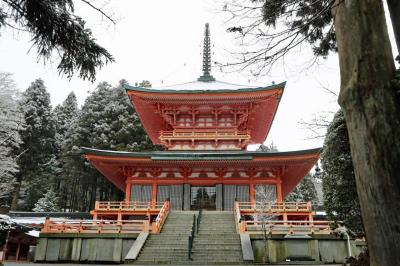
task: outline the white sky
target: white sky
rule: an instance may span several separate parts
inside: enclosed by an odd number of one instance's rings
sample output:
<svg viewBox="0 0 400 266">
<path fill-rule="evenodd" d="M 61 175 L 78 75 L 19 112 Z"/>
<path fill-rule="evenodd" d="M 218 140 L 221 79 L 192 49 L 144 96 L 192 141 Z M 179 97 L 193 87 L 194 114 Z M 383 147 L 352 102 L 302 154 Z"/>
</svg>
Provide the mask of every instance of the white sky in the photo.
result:
<svg viewBox="0 0 400 266">
<path fill-rule="evenodd" d="M 122 78 L 127 79 L 131 84 L 147 79 L 155 86 L 160 86 L 193 81 L 201 74 L 201 47 L 205 23 L 210 22 L 213 61 L 227 61 L 231 57 L 226 51 L 238 46 L 233 35 L 226 32 L 225 18 L 216 11 L 215 1 L 209 0 L 134 0 L 114 0 L 108 2 L 105 11 L 113 13 L 118 20 L 117 25 L 111 25 L 92 9 L 77 1 L 76 10 L 86 21 L 100 44 L 108 50 L 115 58 L 117 62 L 106 66 L 98 72 L 96 82 L 92 83 L 75 78 L 70 80 L 57 74 L 57 62 L 45 64 L 37 61 L 34 46 L 29 53 L 31 46 L 29 35 L 8 29 L 0 30 L 0 71 L 13 73 L 19 89 L 23 91 L 37 78 L 42 78 L 50 94 L 53 106 L 62 102 L 72 90 L 77 95 L 79 103 L 83 104 L 88 92 L 94 90 L 98 82 L 106 81 L 114 85 Z M 278 83 L 286 81 L 287 85 L 271 130 L 266 143 L 273 141 L 280 151 L 295 150 L 322 147 L 323 139 L 307 139 L 313 134 L 298 123 L 302 120 L 309 120 L 321 112 L 334 112 L 339 108 L 334 97 L 325 91 L 322 86 L 328 87 L 332 91 L 338 92 L 340 83 L 339 70 L 337 55 L 333 54 L 326 60 L 320 60 L 319 65 L 307 69 L 306 66 L 312 56 L 311 51 L 306 45 L 286 57 L 284 64 L 276 65 L 272 73 L 254 80 L 248 73 L 222 73 L 219 68 L 214 68 L 211 73 L 218 80 L 241 84 L 262 85 L 270 85 L 272 81 Z"/>
</svg>

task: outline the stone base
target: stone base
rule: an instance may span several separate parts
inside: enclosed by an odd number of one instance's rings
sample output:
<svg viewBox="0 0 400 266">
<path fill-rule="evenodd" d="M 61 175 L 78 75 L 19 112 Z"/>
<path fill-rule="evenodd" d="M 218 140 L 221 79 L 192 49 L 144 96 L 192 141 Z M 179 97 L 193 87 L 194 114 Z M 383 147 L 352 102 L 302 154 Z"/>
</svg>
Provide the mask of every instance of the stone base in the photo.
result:
<svg viewBox="0 0 400 266">
<path fill-rule="evenodd" d="M 71 234 L 44 234 L 40 236 L 36 250 L 34 260 L 36 262 L 105 262 L 122 263 L 126 255 L 133 244 L 137 236 L 136 234 L 129 235 L 125 234 L 118 235 L 102 234 L 91 234 L 87 235 Z"/>
<path fill-rule="evenodd" d="M 259 237 L 252 237 L 252 246 L 256 263 L 257 262 L 270 263 L 278 263 L 289 260 L 292 261 L 311 261 L 325 263 L 344 263 L 347 257 L 349 257 L 347 243 L 346 239 L 335 238 L 331 237 L 321 238 L 313 238 L 304 236 L 302 237 L 280 237 L 270 238 L 266 241 Z M 366 243 L 362 241 L 357 241 L 351 240 L 350 244 L 352 256 L 355 257 L 359 255 L 366 247 Z"/>
</svg>

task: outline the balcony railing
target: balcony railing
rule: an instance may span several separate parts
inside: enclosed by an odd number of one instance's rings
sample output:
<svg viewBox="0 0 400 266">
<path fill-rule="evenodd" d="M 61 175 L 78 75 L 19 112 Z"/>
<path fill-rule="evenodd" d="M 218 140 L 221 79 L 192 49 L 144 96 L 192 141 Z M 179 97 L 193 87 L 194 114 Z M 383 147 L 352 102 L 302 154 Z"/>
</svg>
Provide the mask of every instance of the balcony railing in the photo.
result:
<svg viewBox="0 0 400 266">
<path fill-rule="evenodd" d="M 327 221 L 313 221 L 312 217 L 313 215 L 311 202 L 258 202 L 254 203 L 246 202 L 234 202 L 234 212 L 236 228 L 238 233 L 261 234 L 265 233 L 273 235 L 282 234 L 331 234 L 331 222 Z M 289 217 L 295 218 L 302 217 L 305 219 L 303 220 L 286 219 Z M 254 220 L 244 220 L 245 216 L 252 216 Z M 257 220 L 259 216 L 261 220 Z"/>
<path fill-rule="evenodd" d="M 156 209 L 160 210 L 164 207 L 164 202 L 156 202 L 154 205 L 150 202 L 140 202 L 132 201 L 134 202 L 116 201 L 96 201 L 95 206 L 95 211 L 110 211 L 114 210 L 117 211 L 121 210 L 125 211 L 146 210 Z"/>
<path fill-rule="evenodd" d="M 137 214 L 142 215 L 144 210 L 151 214 L 157 214 L 156 219 L 152 222 L 151 227 L 149 223 L 150 219 L 146 220 L 124 220 L 120 219 L 112 220 L 101 220 L 97 219 L 91 220 L 58 220 L 54 221 L 47 218 L 41 233 L 135 233 L 146 232 L 159 233 L 169 213 L 170 207 L 169 200 L 162 203 L 156 203 L 153 209 L 152 204 L 148 202 L 101 202 L 97 201 L 94 212 L 98 215 L 102 212 L 117 214 L 115 217 L 120 217 L 122 211 L 124 214 L 133 215 Z"/>
<path fill-rule="evenodd" d="M 331 222 L 327 221 L 292 221 L 272 220 L 268 220 L 263 222 L 251 221 L 241 221 L 239 226 L 241 234 L 245 232 L 251 234 L 262 234 L 264 233 L 272 235 L 281 234 L 285 235 L 290 234 L 298 234 L 302 235 L 313 234 L 332 234 L 331 226 Z"/>
<path fill-rule="evenodd" d="M 312 206 L 311 202 L 257 202 L 253 203 L 249 202 L 237 202 L 239 210 L 242 212 L 252 212 L 256 213 L 263 212 L 275 213 L 284 212 L 312 212 Z"/>
<path fill-rule="evenodd" d="M 245 141 L 251 139 L 250 131 L 246 130 L 247 131 L 231 130 L 225 130 L 221 129 L 215 130 L 197 129 L 195 130 L 184 130 L 164 131 L 160 131 L 160 137 L 159 137 L 161 141 L 166 141 L 189 140 L 240 140 Z"/>
<path fill-rule="evenodd" d="M 132 233 L 149 232 L 149 222 L 146 220 L 125 220 L 121 221 L 111 220 L 76 220 L 54 221 L 46 219 L 43 227 L 41 232 L 44 233 L 110 233 Z"/>
</svg>

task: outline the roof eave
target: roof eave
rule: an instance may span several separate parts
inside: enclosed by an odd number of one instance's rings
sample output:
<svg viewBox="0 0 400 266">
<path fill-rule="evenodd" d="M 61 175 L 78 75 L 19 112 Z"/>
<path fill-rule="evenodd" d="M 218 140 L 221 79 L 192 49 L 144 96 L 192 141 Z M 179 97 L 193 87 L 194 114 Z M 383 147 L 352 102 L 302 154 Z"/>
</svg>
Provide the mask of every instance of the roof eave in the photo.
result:
<svg viewBox="0 0 400 266">
<path fill-rule="evenodd" d="M 236 93 L 251 92 L 264 91 L 276 89 L 284 89 L 285 85 L 286 85 L 286 81 L 278 84 L 274 84 L 266 87 L 246 88 L 246 87 L 239 89 L 232 89 L 210 90 L 182 90 L 160 89 L 156 89 L 126 85 L 128 84 L 123 85 L 126 91 L 134 91 L 152 93 L 160 93 L 183 94 L 189 94 L 208 93 L 212 94 L 213 93 Z"/>
<path fill-rule="evenodd" d="M 232 160 L 250 160 L 255 157 L 280 157 L 287 156 L 306 155 L 319 154 L 322 150 L 322 148 L 317 148 L 304 150 L 280 152 L 247 151 L 222 151 L 204 151 L 206 152 L 192 151 L 185 152 L 179 151 L 161 151 L 133 152 L 124 152 L 118 151 L 102 150 L 84 147 L 81 147 L 82 154 L 89 155 L 103 156 L 118 157 L 124 157 L 141 158 L 145 157 L 150 158 L 153 160 L 213 160 L 217 159 Z"/>
</svg>

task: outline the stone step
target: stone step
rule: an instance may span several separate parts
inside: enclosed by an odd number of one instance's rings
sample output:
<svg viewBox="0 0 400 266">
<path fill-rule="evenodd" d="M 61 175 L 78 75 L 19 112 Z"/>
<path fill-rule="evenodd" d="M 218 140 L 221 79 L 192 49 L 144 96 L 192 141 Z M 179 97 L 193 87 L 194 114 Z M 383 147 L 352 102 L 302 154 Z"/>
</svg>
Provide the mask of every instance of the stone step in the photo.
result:
<svg viewBox="0 0 400 266">
<path fill-rule="evenodd" d="M 236 260 L 234 261 L 242 260 L 242 256 L 239 252 L 233 253 L 205 253 L 207 252 L 201 253 L 193 251 L 191 255 L 192 258 L 202 260 Z M 140 258 L 143 259 L 150 258 L 154 258 L 154 256 L 157 256 L 157 258 L 165 258 L 163 259 L 172 258 L 170 259 L 179 258 L 187 258 L 188 256 L 188 251 L 181 251 L 183 252 L 157 253 L 140 253 Z"/>
<path fill-rule="evenodd" d="M 195 244 L 195 248 L 199 247 L 208 246 L 216 246 L 225 245 L 230 247 L 235 246 L 239 246 L 240 244 L 240 240 L 238 241 L 229 241 L 223 240 L 217 241 L 219 240 L 213 240 L 212 243 L 210 243 L 211 241 L 206 242 L 208 241 L 196 240 L 195 238 L 194 242 Z"/>
<path fill-rule="evenodd" d="M 195 236 L 201 238 L 203 237 L 208 238 L 208 237 L 213 238 L 240 238 L 240 236 L 238 234 L 234 233 L 208 233 L 198 232 L 200 233 Z"/>
</svg>

